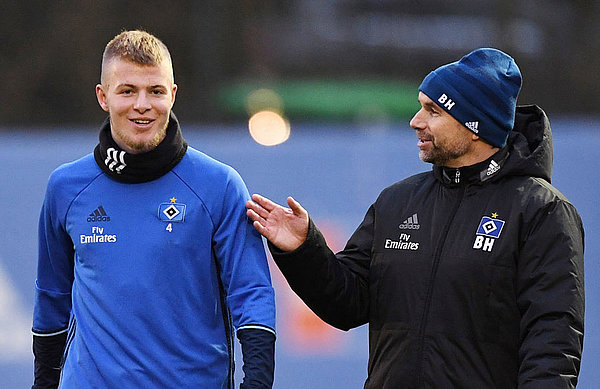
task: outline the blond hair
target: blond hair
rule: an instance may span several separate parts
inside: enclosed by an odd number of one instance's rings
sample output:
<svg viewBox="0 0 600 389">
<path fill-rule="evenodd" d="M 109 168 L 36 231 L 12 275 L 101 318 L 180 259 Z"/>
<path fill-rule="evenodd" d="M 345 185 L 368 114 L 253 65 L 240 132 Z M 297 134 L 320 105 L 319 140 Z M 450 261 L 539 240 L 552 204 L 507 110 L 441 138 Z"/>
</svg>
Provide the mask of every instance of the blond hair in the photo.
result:
<svg viewBox="0 0 600 389">
<path fill-rule="evenodd" d="M 120 59 L 129 61 L 139 65 L 159 65 L 164 61 L 168 61 L 172 69 L 172 60 L 168 49 L 162 41 L 153 35 L 143 30 L 136 30 L 128 31 L 126 30 L 117 35 L 106 45 L 102 59 L 102 71 L 101 80 L 103 80 L 106 66 L 114 59 Z"/>
</svg>

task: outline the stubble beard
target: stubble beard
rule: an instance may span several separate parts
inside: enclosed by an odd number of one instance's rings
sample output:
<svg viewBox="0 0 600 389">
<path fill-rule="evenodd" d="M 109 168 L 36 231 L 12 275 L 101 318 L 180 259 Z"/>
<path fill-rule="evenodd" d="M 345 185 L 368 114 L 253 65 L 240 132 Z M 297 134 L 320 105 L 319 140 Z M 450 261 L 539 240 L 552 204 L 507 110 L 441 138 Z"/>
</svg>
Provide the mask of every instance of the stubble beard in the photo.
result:
<svg viewBox="0 0 600 389">
<path fill-rule="evenodd" d="M 151 151 L 159 145 L 163 141 L 166 136 L 166 132 L 168 125 L 169 121 L 167 121 L 163 127 L 157 132 L 153 138 L 148 141 L 137 141 L 119 128 L 113 125 L 112 120 L 111 121 L 111 128 L 114 133 L 118 138 L 121 143 L 122 143 L 128 148 L 133 151 L 132 154 L 139 154 Z"/>
<path fill-rule="evenodd" d="M 419 157 L 423 162 L 431 163 L 438 166 L 446 166 L 448 162 L 463 156 L 470 150 L 470 143 L 466 142 L 454 142 L 446 146 L 442 145 L 440 146 L 436 145 L 435 139 L 432 139 L 433 149 L 428 151 L 420 150 Z"/>
</svg>

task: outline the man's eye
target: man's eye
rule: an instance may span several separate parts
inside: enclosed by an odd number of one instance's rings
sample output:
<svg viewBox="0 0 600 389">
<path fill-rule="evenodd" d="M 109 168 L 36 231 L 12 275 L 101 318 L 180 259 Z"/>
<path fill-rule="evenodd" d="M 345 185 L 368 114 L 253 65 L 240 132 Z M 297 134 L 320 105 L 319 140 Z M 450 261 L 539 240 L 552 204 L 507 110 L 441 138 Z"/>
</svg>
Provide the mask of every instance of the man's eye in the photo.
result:
<svg viewBox="0 0 600 389">
<path fill-rule="evenodd" d="M 127 89 L 126 90 L 122 90 L 121 93 L 122 94 L 127 94 L 125 95 L 130 94 L 133 92 L 131 90 Z"/>
<path fill-rule="evenodd" d="M 159 95 L 164 94 L 164 91 L 160 90 L 153 90 L 152 93 L 156 95 Z"/>
</svg>

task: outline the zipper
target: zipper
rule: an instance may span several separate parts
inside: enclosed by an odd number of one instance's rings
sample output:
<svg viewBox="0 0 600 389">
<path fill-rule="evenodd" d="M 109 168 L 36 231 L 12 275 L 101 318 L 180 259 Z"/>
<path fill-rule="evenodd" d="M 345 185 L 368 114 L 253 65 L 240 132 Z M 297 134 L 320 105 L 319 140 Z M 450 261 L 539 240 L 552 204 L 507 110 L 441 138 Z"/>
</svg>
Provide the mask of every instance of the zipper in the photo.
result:
<svg viewBox="0 0 600 389">
<path fill-rule="evenodd" d="M 422 316 L 418 334 L 418 366 L 417 371 L 418 383 L 417 387 L 422 387 L 423 372 L 423 359 L 425 336 L 425 331 L 429 314 L 431 303 L 434 283 L 437 271 L 445 243 L 447 239 L 450 228 L 465 195 L 466 188 L 463 185 L 460 190 L 456 204 L 452 209 L 452 212 L 442 232 L 442 239 L 440 240 L 435 253 L 429 280 L 425 302 L 425 305 Z M 460 183 L 460 173 L 457 169 L 455 176 L 455 181 Z"/>
</svg>

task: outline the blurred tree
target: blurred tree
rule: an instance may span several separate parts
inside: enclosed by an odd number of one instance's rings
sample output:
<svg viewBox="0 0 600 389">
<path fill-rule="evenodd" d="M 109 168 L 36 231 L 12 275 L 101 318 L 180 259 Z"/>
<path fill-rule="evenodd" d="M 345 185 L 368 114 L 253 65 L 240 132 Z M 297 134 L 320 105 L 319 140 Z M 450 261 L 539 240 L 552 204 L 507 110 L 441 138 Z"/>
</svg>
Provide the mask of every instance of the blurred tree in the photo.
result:
<svg viewBox="0 0 600 389">
<path fill-rule="evenodd" d="M 161 38 L 171 50 L 179 91 L 174 109 L 183 121 L 219 121 L 232 119 L 215 98 L 223 82 L 239 79 L 285 81 L 305 78 L 347 80 L 377 78 L 418 83 L 430 70 L 467 52 L 472 45 L 489 44 L 512 53 L 524 72 L 524 84 L 520 102 L 537 103 L 553 113 L 600 113 L 600 87 L 600 0 L 526 0 L 518 1 L 492 0 L 462 0 L 459 4 L 438 0 L 321 0 L 295 0 L 284 2 L 269 0 L 183 0 L 168 3 L 159 0 L 131 1 L 58 0 L 53 2 L 29 0 L 22 2 L 4 2 L 0 16 L 0 127 L 26 125 L 98 124 L 106 115 L 96 104 L 94 86 L 99 80 L 101 56 L 105 44 L 123 29 L 143 28 Z"/>
<path fill-rule="evenodd" d="M 33 0 L 25 2 L 7 2 L 0 16 L 0 34 L 2 41 L 0 52 L 0 87 L 4 103 L 0 105 L 0 125 L 85 124 L 95 125 L 103 119 L 105 114 L 97 105 L 93 87 L 99 82 L 102 52 L 106 43 L 122 30 L 140 28 L 155 34 L 166 43 L 172 53 L 176 80 L 180 87 L 175 107 L 176 112 L 190 120 L 214 120 L 219 117 L 210 97 L 222 75 L 232 71 L 231 62 L 242 62 L 236 55 L 241 41 L 236 32 L 228 23 L 239 23 L 233 12 L 235 1 L 183 1 L 166 3 L 158 0 L 134 1 L 123 2 L 115 0 L 99 2 L 91 0 L 46 2 Z"/>
</svg>

